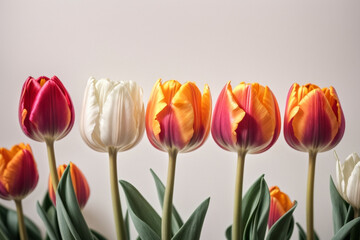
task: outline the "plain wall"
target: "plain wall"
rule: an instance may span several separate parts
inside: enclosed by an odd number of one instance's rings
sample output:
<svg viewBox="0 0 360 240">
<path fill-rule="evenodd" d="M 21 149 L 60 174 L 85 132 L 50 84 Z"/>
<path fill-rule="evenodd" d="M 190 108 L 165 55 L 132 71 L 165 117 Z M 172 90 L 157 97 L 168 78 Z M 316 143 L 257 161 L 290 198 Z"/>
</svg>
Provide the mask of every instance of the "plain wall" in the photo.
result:
<svg viewBox="0 0 360 240">
<path fill-rule="evenodd" d="M 201 90 L 206 82 L 210 87 L 214 105 L 220 91 L 229 80 L 235 85 L 243 81 L 254 82 L 269 86 L 277 98 L 283 119 L 287 93 L 293 83 L 305 84 L 310 82 L 323 87 L 334 86 L 339 96 L 346 119 L 346 130 L 342 141 L 335 149 L 342 160 L 352 152 L 360 150 L 359 79 L 360 71 L 360 1 L 354 0 L 280 0 L 216 1 L 212 0 L 186 1 L 160 1 L 150 0 L 128 1 L 44 1 L 10 1 L 0 0 L 0 104 L 1 119 L 0 130 L 0 146 L 9 148 L 20 142 L 30 143 L 37 161 L 40 177 L 38 185 L 34 192 L 23 201 L 25 212 L 45 230 L 35 208 L 36 201 L 41 201 L 46 190 L 49 172 L 45 144 L 33 141 L 23 134 L 18 123 L 18 103 L 22 86 L 28 76 L 57 75 L 63 82 L 72 98 L 76 114 L 75 124 L 69 135 L 55 144 L 57 164 L 72 162 L 79 166 L 88 179 L 91 190 L 91 197 L 83 212 L 90 227 L 94 228 L 110 239 L 115 239 L 110 191 L 107 154 L 93 151 L 81 139 L 79 131 L 79 117 L 81 112 L 83 93 L 89 76 L 97 78 L 107 77 L 114 80 L 133 80 L 142 86 L 146 105 L 153 85 L 158 78 L 165 80 L 175 79 L 181 82 L 195 81 Z M 174 196 L 174 202 L 185 221 L 204 198 L 212 197 L 203 228 L 201 239 L 225 239 L 224 231 L 232 221 L 233 198 L 236 160 L 236 154 L 224 151 L 217 146 L 210 135 L 204 145 L 196 151 L 178 156 Z M 263 172 L 269 186 L 277 185 L 293 199 L 299 201 L 294 218 L 305 228 L 305 209 L 307 166 L 307 154 L 293 150 L 287 145 L 281 132 L 279 139 L 271 149 L 262 154 L 246 156 L 244 186 L 245 191 Z M 167 166 L 167 154 L 154 149 L 145 135 L 141 142 L 131 150 L 118 154 L 118 177 L 133 183 L 160 213 L 156 190 L 149 169 L 153 169 L 165 182 Z M 335 174 L 335 159 L 332 151 L 319 154 L 316 166 L 315 197 L 315 228 L 322 239 L 330 239 L 332 235 L 332 214 L 329 190 L 329 177 Z M 127 204 L 121 188 L 120 192 L 124 210 Z M 14 203 L 0 200 L 1 204 L 14 208 Z M 296 227 L 292 239 L 299 238 Z M 135 231 L 133 227 L 131 236 L 135 237 Z"/>
</svg>

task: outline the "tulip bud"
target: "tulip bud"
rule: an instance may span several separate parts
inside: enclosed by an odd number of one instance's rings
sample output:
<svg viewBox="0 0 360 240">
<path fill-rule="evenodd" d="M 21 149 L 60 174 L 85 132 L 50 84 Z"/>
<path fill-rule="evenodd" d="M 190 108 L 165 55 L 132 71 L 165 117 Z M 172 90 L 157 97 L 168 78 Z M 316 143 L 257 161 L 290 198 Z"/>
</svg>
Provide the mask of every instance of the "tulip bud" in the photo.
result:
<svg viewBox="0 0 360 240">
<path fill-rule="evenodd" d="M 142 90 L 134 81 L 117 82 L 106 79 L 97 80 L 91 77 L 88 82 L 86 87 L 82 110 L 80 128 L 81 135 L 84 141 L 93 149 L 100 152 L 108 152 L 109 148 L 113 148 L 119 151 L 124 151 L 129 149 L 136 145 L 141 139 L 145 130 L 144 117 L 145 113 L 142 98 Z"/>
<path fill-rule="evenodd" d="M 268 224 L 269 230 L 273 224 L 277 222 L 277 220 L 281 218 L 286 212 L 292 208 L 294 203 L 292 202 L 291 201 L 287 194 L 284 193 L 280 191 L 280 189 L 276 186 L 274 186 L 269 189 L 270 193 L 270 206 Z"/>
<path fill-rule="evenodd" d="M 22 143 L 18 145 L 14 145 L 10 150 L 4 148 L 0 148 L 0 197 L 7 200 L 20 200 L 24 198 L 34 190 L 38 182 L 39 174 L 38 176 L 37 166 L 32 153 L 31 147 Z"/>
<path fill-rule="evenodd" d="M 152 145 L 158 149 L 164 151 L 171 151 L 175 149 L 178 152 L 189 152 L 194 150 L 201 146 L 205 141 L 209 133 L 211 114 L 211 97 L 208 85 L 205 85 L 203 95 L 193 82 L 188 82 L 182 85 L 175 80 L 171 80 L 164 83 L 159 79 L 154 86 L 151 93 L 146 112 L 146 129 L 148 138 Z"/>
<path fill-rule="evenodd" d="M 293 148 L 299 151 L 310 152 L 322 152 L 327 151 L 333 148 L 339 143 L 343 136 L 345 128 L 345 121 L 342 109 L 335 89 L 332 87 L 320 89 L 318 86 L 311 84 L 300 86 L 295 83 L 290 89 L 287 99 L 284 122 L 284 137 L 288 144 Z"/>
<path fill-rule="evenodd" d="M 61 139 L 69 133 L 74 123 L 74 110 L 72 102 L 65 88 L 59 79 L 55 75 L 50 79 L 44 76 L 42 76 L 36 79 L 29 77 L 24 84 L 22 90 L 19 107 L 19 120 L 23 131 L 26 135 L 34 140 L 42 142 L 43 141 L 48 140 L 52 141 Z"/>
<path fill-rule="evenodd" d="M 270 148 L 277 140 L 280 132 L 281 122 L 279 109 L 277 101 L 271 90 L 267 86 L 265 87 L 257 83 L 241 83 L 233 89 L 229 81 L 223 89 L 220 94 L 215 105 L 211 131 L 215 142 L 221 147 L 226 150 L 234 152 L 259 153 L 263 152 Z"/>
<path fill-rule="evenodd" d="M 358 211 L 360 211 L 360 159 L 357 153 L 352 153 L 354 154 L 349 155 L 343 164 L 337 159 L 336 171 L 337 179 L 337 187 L 338 191 L 345 201 L 346 201 L 354 208 Z"/>
<path fill-rule="evenodd" d="M 90 189 L 87 181 L 81 170 L 77 167 L 74 163 L 70 162 L 70 173 L 72 182 L 74 189 L 75 194 L 77 198 L 79 206 L 82 209 L 86 204 L 89 198 L 90 193 Z M 56 196 L 52 185 L 52 181 L 50 177 L 49 176 L 48 185 L 49 196 L 55 206 L 56 204 Z M 66 164 L 62 164 L 64 165 L 60 165 L 57 169 L 57 173 L 60 180 L 67 166 Z"/>
</svg>

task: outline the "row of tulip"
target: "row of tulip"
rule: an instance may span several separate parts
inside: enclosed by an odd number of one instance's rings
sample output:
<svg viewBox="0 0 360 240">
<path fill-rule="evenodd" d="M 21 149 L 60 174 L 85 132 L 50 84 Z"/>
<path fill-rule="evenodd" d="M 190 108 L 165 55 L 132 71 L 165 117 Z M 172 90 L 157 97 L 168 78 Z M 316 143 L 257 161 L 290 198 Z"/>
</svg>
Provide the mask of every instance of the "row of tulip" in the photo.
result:
<svg viewBox="0 0 360 240">
<path fill-rule="evenodd" d="M 276 98 L 270 89 L 257 83 L 241 83 L 234 88 L 228 82 L 218 96 L 213 115 L 210 88 L 206 84 L 202 94 L 195 83 L 189 82 L 182 84 L 174 80 L 163 82 L 158 79 L 152 90 L 146 111 L 142 98 L 142 89 L 134 81 L 114 82 L 107 79 L 96 80 L 90 77 L 85 92 L 80 123 L 81 136 L 88 146 L 97 151 L 109 153 L 111 190 L 117 239 L 129 239 L 126 221 L 123 217 L 119 191 L 116 161 L 117 153 L 134 147 L 141 139 L 145 130 L 152 146 L 169 154 L 168 178 L 164 189 L 158 184 L 162 197 L 163 212 L 160 220 L 161 226 L 154 227 L 135 212 L 134 202 L 142 198 L 133 186 L 124 181 L 120 182 L 127 197 L 129 212 L 141 239 L 181 239 L 192 228 L 179 228 L 174 232 L 174 222 L 181 223 L 173 219 L 177 213 L 172 204 L 177 153 L 194 151 L 203 144 L 211 131 L 214 140 L 223 149 L 237 153 L 238 164 L 236 175 L 233 225 L 227 231 L 228 239 L 246 239 L 255 237 L 249 231 L 249 222 L 257 214 L 266 220 L 253 223 L 252 227 L 264 229 L 261 225 L 266 221 L 271 229 L 282 224 L 275 224 L 283 218 L 282 232 L 287 231 L 293 226 L 292 212 L 297 205 L 276 187 L 271 188 L 270 193 L 263 176 L 242 196 L 243 175 L 246 153 L 257 154 L 268 150 L 277 140 L 280 134 L 281 120 L 279 108 Z M 74 123 L 74 108 L 67 90 L 56 76 L 49 78 L 43 76 L 36 79 L 29 77 L 24 84 L 20 98 L 19 115 L 20 124 L 24 133 L 33 140 L 47 143 L 50 173 L 49 184 L 49 196 L 54 204 L 54 211 L 61 211 L 61 206 L 55 206 L 56 201 L 62 201 L 59 180 L 63 174 L 71 177 L 73 187 L 71 191 L 78 197 L 74 204 L 82 208 L 88 199 L 90 191 L 84 175 L 73 163 L 56 168 L 54 142 L 63 138 L 70 132 Z M 284 123 L 284 136 L 286 141 L 292 148 L 309 154 L 307 205 L 307 239 L 313 239 L 315 235 L 313 225 L 313 202 L 315 166 L 317 153 L 327 151 L 335 147 L 341 141 L 345 128 L 345 118 L 334 87 L 322 88 L 312 84 L 301 86 L 295 83 L 290 89 L 285 110 Z M 10 150 L 0 149 L 0 196 L 5 199 L 14 199 L 17 207 L 21 239 L 27 239 L 21 208 L 21 200 L 35 188 L 38 180 L 36 165 L 29 145 L 20 144 Z M 338 183 L 337 190 L 341 196 L 337 202 L 348 208 L 346 204 L 350 203 L 354 220 L 359 216 L 360 202 L 360 162 L 358 156 L 354 155 L 342 165 L 338 159 L 337 168 Z M 192 215 L 205 215 L 209 201 L 205 201 Z M 71 240 L 75 230 L 65 231 L 60 227 L 60 237 Z M 203 218 L 195 227 L 194 238 L 185 239 L 199 239 Z M 248 208 L 261 208 L 250 204 L 266 204 L 260 212 L 246 212 Z M 338 230 L 346 225 L 348 234 L 353 228 L 346 224 L 351 218 L 339 225 Z M 274 239 L 279 239 L 279 230 L 270 231 Z M 47 226 L 48 235 L 55 236 L 51 231 Z M 261 230 L 260 238 L 264 237 L 265 231 Z M 292 229 L 290 235 L 284 235 L 284 239 L 291 237 Z M 44 223 L 52 222 L 45 217 Z M 62 220 L 57 213 L 60 226 Z M 64 186 L 67 180 L 61 180 Z M 140 225 L 138 218 L 143 221 Z"/>
</svg>

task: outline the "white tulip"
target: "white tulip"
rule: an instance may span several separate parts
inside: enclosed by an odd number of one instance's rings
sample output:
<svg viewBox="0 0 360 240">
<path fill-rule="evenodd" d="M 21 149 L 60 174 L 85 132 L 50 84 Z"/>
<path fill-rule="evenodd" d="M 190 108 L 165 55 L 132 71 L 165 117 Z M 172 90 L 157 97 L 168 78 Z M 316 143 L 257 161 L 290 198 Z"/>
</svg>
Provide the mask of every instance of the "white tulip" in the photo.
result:
<svg viewBox="0 0 360 240">
<path fill-rule="evenodd" d="M 91 76 L 88 81 L 83 102 L 80 127 L 81 135 L 84 141 L 93 149 L 100 152 L 108 152 L 110 147 L 120 151 L 124 151 L 129 149 L 136 145 L 141 139 L 143 135 L 145 127 L 144 116 L 145 118 L 144 104 L 142 98 L 142 90 L 134 81 L 122 81 L 118 82 L 107 79 L 97 80 Z"/>
<path fill-rule="evenodd" d="M 349 155 L 343 164 L 342 164 L 338 158 L 337 159 L 336 176 L 337 174 L 337 187 L 338 191 L 343 198 L 345 200 L 354 208 L 358 210 L 360 209 L 360 158 L 357 153 L 352 153 L 354 154 Z"/>
</svg>

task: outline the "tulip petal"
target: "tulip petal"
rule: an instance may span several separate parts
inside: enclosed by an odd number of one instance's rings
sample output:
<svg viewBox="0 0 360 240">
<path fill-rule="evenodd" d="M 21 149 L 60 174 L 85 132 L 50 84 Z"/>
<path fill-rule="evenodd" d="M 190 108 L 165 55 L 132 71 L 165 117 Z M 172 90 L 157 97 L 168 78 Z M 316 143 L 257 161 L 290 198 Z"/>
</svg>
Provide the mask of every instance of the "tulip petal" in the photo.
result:
<svg viewBox="0 0 360 240">
<path fill-rule="evenodd" d="M 358 162 L 355 166 L 348 180 L 348 182 L 346 192 L 348 199 L 349 203 L 354 207 L 358 209 L 360 209 L 360 162 Z"/>
<path fill-rule="evenodd" d="M 344 176 L 342 169 L 342 166 L 340 161 L 337 157 L 336 171 L 337 181 L 337 189 L 341 196 L 347 201 L 346 192 L 346 185 L 347 181 L 345 181 Z"/>
<path fill-rule="evenodd" d="M 46 138 L 52 139 L 54 136 L 56 139 L 60 139 L 66 135 L 69 126 L 72 120 L 71 111 L 69 107 L 67 99 L 64 95 L 59 87 L 52 81 L 47 81 L 44 85 L 40 90 L 35 99 L 33 104 L 33 108 L 30 114 L 29 119 L 36 128 L 38 132 L 37 135 Z"/>
<path fill-rule="evenodd" d="M 98 99 L 98 95 L 95 87 L 96 81 L 92 76 L 88 81 L 88 83 L 85 92 L 82 109 L 80 129 L 81 135 L 84 141 L 94 150 L 102 152 L 106 152 L 107 150 L 106 146 L 102 142 L 100 138 L 99 122 L 100 112 L 100 108 Z"/>
<path fill-rule="evenodd" d="M 338 131 L 338 126 L 337 119 L 330 105 L 326 99 L 322 91 L 318 88 L 311 91 L 300 100 L 296 113 L 291 113 L 290 116 L 289 122 L 292 122 L 292 126 L 294 133 L 294 135 L 301 144 L 303 150 L 307 151 L 309 149 L 317 150 L 321 151 L 329 145 L 337 133 Z"/>
<path fill-rule="evenodd" d="M 90 189 L 87 181 L 85 177 L 81 171 L 76 165 L 71 162 L 70 163 L 70 172 L 73 185 L 75 194 L 76 194 L 77 198 L 80 208 L 83 208 L 86 204 L 89 198 L 90 193 Z"/>
</svg>

